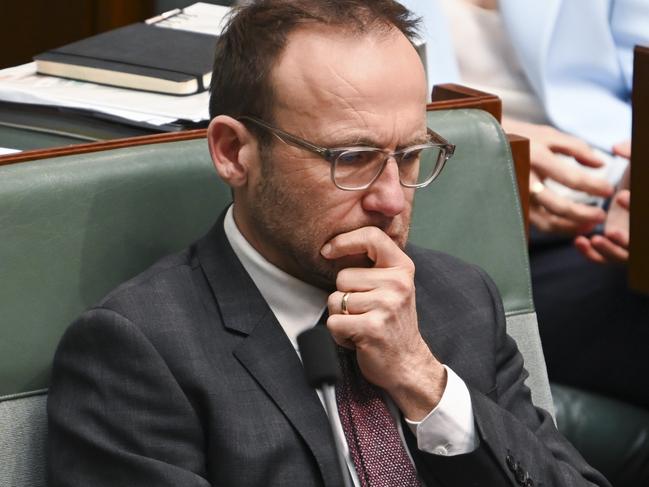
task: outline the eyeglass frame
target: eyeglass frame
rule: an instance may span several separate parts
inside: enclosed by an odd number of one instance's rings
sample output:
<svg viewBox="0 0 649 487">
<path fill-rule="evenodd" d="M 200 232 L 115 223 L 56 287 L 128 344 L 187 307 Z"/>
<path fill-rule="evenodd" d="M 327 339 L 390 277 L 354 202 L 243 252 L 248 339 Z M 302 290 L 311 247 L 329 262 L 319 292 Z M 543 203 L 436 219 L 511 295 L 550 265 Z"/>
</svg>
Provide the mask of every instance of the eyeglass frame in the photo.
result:
<svg viewBox="0 0 649 487">
<path fill-rule="evenodd" d="M 346 187 L 339 184 L 334 176 L 337 159 L 346 152 L 359 150 L 361 147 L 345 147 L 328 148 L 320 146 L 289 133 L 253 116 L 241 115 L 235 120 L 252 122 L 257 126 L 267 130 L 285 144 L 292 145 L 318 155 L 331 164 L 331 180 L 338 189 L 349 191 L 361 191 L 370 187 L 381 175 L 390 159 L 394 158 L 398 165 L 399 156 L 411 151 L 418 149 L 437 147 L 443 151 L 443 160 L 437 163 L 438 167 L 425 182 L 412 184 L 404 183 L 399 174 L 399 182 L 404 187 L 416 189 L 426 187 L 439 176 L 448 160 L 453 156 L 456 146 L 434 131 L 427 127 L 427 135 L 432 142 L 414 145 L 394 152 L 384 149 L 373 147 L 362 147 L 365 150 L 381 152 L 386 156 L 375 176 L 366 184 L 360 187 Z"/>
</svg>

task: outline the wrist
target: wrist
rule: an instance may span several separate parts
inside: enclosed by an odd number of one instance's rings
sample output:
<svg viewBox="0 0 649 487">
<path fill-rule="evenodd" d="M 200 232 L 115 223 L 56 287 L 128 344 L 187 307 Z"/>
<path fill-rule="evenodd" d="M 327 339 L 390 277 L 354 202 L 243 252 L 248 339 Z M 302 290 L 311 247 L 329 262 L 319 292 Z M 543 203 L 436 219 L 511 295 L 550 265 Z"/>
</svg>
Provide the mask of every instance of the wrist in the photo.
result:
<svg viewBox="0 0 649 487">
<path fill-rule="evenodd" d="M 416 356 L 404 363 L 404 371 L 400 376 L 400 381 L 386 391 L 405 416 L 412 421 L 419 421 L 426 417 L 439 403 L 445 390 L 447 379 L 447 373 L 444 367 L 432 354 L 426 346 L 427 354 Z"/>
</svg>

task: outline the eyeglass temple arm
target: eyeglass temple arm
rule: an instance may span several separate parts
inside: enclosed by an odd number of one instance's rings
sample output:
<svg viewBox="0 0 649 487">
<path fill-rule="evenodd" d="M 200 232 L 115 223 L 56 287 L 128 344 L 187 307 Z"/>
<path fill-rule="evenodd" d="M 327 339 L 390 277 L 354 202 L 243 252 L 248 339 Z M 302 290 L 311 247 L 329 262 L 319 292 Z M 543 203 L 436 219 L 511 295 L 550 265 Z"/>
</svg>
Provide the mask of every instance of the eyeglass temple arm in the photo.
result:
<svg viewBox="0 0 649 487">
<path fill-rule="evenodd" d="M 433 141 L 441 145 L 443 145 L 447 156 L 449 157 L 453 155 L 455 149 L 455 145 L 450 143 L 449 141 L 442 136 L 436 132 L 429 128 L 427 130 L 428 134 Z"/>
<path fill-rule="evenodd" d="M 248 116 L 239 116 L 238 120 L 247 120 L 256 124 L 268 130 L 274 135 L 284 142 L 289 142 L 302 148 L 328 158 L 330 157 L 331 151 L 328 149 L 314 145 L 302 139 L 296 137 L 257 118 Z"/>
</svg>

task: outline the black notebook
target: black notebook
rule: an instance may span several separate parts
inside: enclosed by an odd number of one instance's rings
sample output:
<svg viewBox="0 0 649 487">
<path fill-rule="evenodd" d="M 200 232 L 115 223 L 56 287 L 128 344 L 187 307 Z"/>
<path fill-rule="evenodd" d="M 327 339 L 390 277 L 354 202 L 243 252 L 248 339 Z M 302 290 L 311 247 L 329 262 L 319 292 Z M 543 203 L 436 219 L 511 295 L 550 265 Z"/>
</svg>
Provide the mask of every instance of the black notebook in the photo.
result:
<svg viewBox="0 0 649 487">
<path fill-rule="evenodd" d="M 216 39 L 214 35 L 160 27 L 143 23 L 136 23 L 100 34 L 45 52 L 34 57 L 38 73 L 121 87 L 177 95 L 189 95 L 209 89 Z"/>
</svg>

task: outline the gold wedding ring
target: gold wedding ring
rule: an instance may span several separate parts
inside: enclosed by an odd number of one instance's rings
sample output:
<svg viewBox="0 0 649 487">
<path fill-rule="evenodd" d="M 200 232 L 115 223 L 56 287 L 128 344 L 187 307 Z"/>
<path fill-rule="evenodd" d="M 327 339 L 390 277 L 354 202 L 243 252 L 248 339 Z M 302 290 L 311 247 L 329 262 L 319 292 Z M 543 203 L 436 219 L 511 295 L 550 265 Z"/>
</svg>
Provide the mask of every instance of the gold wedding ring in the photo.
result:
<svg viewBox="0 0 649 487">
<path fill-rule="evenodd" d="M 349 292 L 345 292 L 342 297 L 341 304 L 341 310 L 342 314 L 347 315 L 349 314 L 348 305 L 348 300 L 351 293 Z"/>
</svg>

